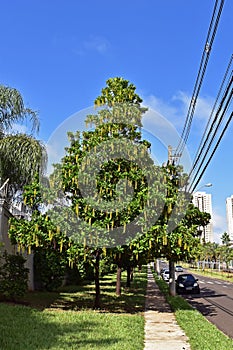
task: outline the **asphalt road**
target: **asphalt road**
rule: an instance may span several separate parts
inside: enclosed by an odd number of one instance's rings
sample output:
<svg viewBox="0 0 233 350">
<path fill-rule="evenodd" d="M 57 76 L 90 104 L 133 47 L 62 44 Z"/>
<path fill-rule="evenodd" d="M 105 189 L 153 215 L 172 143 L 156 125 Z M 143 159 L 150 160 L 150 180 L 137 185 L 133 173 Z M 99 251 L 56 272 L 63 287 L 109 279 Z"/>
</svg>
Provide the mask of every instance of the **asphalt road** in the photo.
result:
<svg viewBox="0 0 233 350">
<path fill-rule="evenodd" d="M 230 337 L 233 338 L 233 283 L 212 278 L 200 276 L 193 274 L 198 280 L 200 287 L 200 295 L 188 295 L 184 297 L 189 301 L 189 303 L 204 315 L 208 320 L 214 324 L 223 332 Z"/>
<path fill-rule="evenodd" d="M 196 275 L 192 271 L 184 269 L 184 271 L 180 273 L 175 273 L 178 275 L 182 273 L 192 273 L 198 280 L 200 287 L 200 294 L 198 295 L 195 294 L 183 295 L 191 305 L 204 315 L 210 322 L 214 324 L 225 334 L 232 338 L 233 338 L 233 283 L 232 283 L 214 278 L 204 277 L 205 276 Z M 160 262 L 160 268 L 167 267 L 164 263 Z"/>
</svg>

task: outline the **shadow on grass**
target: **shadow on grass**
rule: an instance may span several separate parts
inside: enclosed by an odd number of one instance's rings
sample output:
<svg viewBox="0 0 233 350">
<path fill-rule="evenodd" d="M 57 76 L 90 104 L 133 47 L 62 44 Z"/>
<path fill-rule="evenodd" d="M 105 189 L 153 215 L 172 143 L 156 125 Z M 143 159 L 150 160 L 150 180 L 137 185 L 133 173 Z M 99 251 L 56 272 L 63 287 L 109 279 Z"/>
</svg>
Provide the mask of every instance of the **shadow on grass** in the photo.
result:
<svg viewBox="0 0 233 350">
<path fill-rule="evenodd" d="M 145 305 L 146 277 L 142 272 L 140 276 L 136 276 L 130 288 L 126 288 L 124 285 L 124 278 L 122 284 L 122 292 L 120 296 L 116 296 L 116 282 L 112 280 L 116 276 L 106 276 L 101 279 L 101 308 L 98 312 L 125 313 L 129 313 L 133 314 L 144 311 Z M 71 310 L 80 311 L 78 310 L 92 309 L 95 295 L 94 284 L 87 284 L 89 285 L 76 286 L 76 291 L 74 287 L 72 287 L 72 293 L 70 293 L 69 286 L 61 291 L 59 297 L 51 304 L 50 308 L 61 308 L 64 310 Z"/>
<path fill-rule="evenodd" d="M 131 283 L 131 288 L 125 288 L 126 278 L 126 273 L 122 273 L 122 291 L 121 296 L 117 296 L 115 292 L 116 286 L 116 276 L 112 274 L 101 278 L 100 282 L 101 296 L 101 307 L 100 312 L 123 313 L 128 313 L 133 314 L 143 312 L 145 307 L 145 297 L 147 282 L 147 277 L 146 266 L 143 271 L 134 274 L 134 279 Z M 89 281 L 77 286 L 67 286 L 62 288 L 57 292 L 31 292 L 18 302 L 40 310 L 48 309 L 59 310 L 73 310 L 75 311 L 88 310 L 93 308 L 95 295 L 95 284 Z"/>
<path fill-rule="evenodd" d="M 123 340 L 116 333 L 105 337 L 105 334 L 98 331 L 101 326 L 102 319 L 98 318 L 93 315 L 92 318 L 85 319 L 85 315 L 81 314 L 78 318 L 74 316 L 76 313 L 65 313 L 61 318 L 61 314 L 52 312 L 42 313 L 38 310 L 33 309 L 21 306 L 17 306 L 0 304 L 0 311 L 1 315 L 0 322 L 0 339 L 1 349 L 8 350 L 15 349 L 19 350 L 50 349 L 71 349 L 96 348 L 100 345 L 104 347 L 110 344 L 116 344 Z"/>
</svg>

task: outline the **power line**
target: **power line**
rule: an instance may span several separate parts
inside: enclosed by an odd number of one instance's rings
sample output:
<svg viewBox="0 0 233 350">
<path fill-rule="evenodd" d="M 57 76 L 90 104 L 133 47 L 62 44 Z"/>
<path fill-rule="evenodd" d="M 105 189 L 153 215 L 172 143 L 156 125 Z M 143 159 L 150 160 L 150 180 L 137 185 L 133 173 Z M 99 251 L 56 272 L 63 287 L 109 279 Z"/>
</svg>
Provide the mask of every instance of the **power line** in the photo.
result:
<svg viewBox="0 0 233 350">
<path fill-rule="evenodd" d="M 217 29 L 225 0 L 221 0 L 220 4 L 218 9 L 219 0 L 216 0 L 211 20 L 209 27 L 204 49 L 202 55 L 198 73 L 193 92 L 191 100 L 189 106 L 185 122 L 180 141 L 175 151 L 175 155 L 182 154 L 184 148 L 189 136 L 193 117 L 195 110 L 197 100 L 202 84 L 207 66 L 211 50 L 213 44 Z"/>
<path fill-rule="evenodd" d="M 209 139 L 217 118 L 218 113 L 216 114 L 214 119 L 210 127 L 211 118 L 212 119 L 218 102 L 221 95 L 227 79 L 229 74 L 230 68 L 232 64 L 233 59 L 233 55 L 231 55 L 231 57 L 225 73 L 218 93 L 214 104 L 209 118 L 204 132 L 194 159 L 192 168 L 189 175 L 190 177 L 197 165 L 203 151 Z M 228 80 L 228 82 L 227 86 L 229 86 L 231 77 Z M 218 109 L 220 108 L 221 104 L 220 104 Z M 225 89 L 225 94 L 227 89 Z"/>
<path fill-rule="evenodd" d="M 204 164 L 206 158 L 213 142 L 215 138 L 221 124 L 227 112 L 232 100 L 233 96 L 233 81 L 232 70 L 231 75 L 226 88 L 224 94 L 220 103 L 214 119 L 211 126 L 210 131 L 214 131 L 210 139 L 210 132 L 207 136 L 204 145 L 208 142 L 208 146 L 203 156 L 203 149 L 199 154 L 196 160 L 195 165 L 199 164 L 199 166 L 195 173 L 192 175 L 193 179 L 189 186 L 189 190 L 194 190 L 203 175 L 219 144 L 227 128 L 232 117 L 232 112 L 228 119 L 226 124 L 222 131 L 222 132 L 211 155 L 207 161 L 205 165 Z M 190 177 L 194 170 L 194 166 L 190 173 Z"/>
<path fill-rule="evenodd" d="M 222 139 L 231 121 L 233 116 L 233 112 L 231 112 L 231 113 L 224 128 L 225 129 L 223 129 L 218 141 L 213 150 L 206 164 L 198 178 L 194 184 L 192 188 L 192 193 L 195 190 L 201 179 L 212 158 Z"/>
</svg>

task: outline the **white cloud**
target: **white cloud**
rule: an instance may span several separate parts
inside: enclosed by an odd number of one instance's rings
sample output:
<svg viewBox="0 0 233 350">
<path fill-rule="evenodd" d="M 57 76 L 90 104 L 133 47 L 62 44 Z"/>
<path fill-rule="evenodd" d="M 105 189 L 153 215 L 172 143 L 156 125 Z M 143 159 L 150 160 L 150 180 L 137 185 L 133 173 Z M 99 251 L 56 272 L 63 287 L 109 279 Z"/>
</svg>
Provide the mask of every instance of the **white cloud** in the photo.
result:
<svg viewBox="0 0 233 350">
<path fill-rule="evenodd" d="M 153 95 L 151 95 L 144 97 L 144 103 L 148 106 L 157 111 L 161 114 L 171 122 L 172 122 L 174 126 L 179 127 L 183 127 L 184 123 L 189 107 L 191 96 L 186 93 L 180 90 L 178 93 L 172 96 L 170 100 L 165 101 Z M 209 117 L 211 113 L 214 99 L 210 97 L 199 97 L 196 106 L 193 121 L 198 120 L 200 123 L 200 120 L 206 121 Z"/>
<path fill-rule="evenodd" d="M 166 102 L 159 98 L 153 95 L 149 95 L 149 96 L 143 98 L 145 106 L 151 107 L 151 108 L 159 113 L 165 118 L 170 121 L 174 125 L 181 123 L 180 112 L 176 106 L 171 104 L 172 100 L 170 101 L 166 101 Z"/>
<path fill-rule="evenodd" d="M 209 117 L 211 113 L 213 104 L 214 103 L 214 99 L 208 96 L 206 97 L 198 97 L 195 109 L 194 115 L 196 119 L 203 120 L 201 119 L 207 120 Z M 182 112 L 187 114 L 189 107 L 191 99 L 191 95 L 189 95 L 182 91 L 180 91 L 175 95 L 172 98 L 175 102 L 178 101 L 182 103 L 183 110 Z"/>
<path fill-rule="evenodd" d="M 75 53 L 81 56 L 86 54 L 87 52 L 92 51 L 96 52 L 100 54 L 105 54 L 108 50 L 110 46 L 110 45 L 109 41 L 105 38 L 101 36 L 96 36 L 92 35 L 85 41 L 82 44 L 76 51 L 75 49 Z"/>
<path fill-rule="evenodd" d="M 109 46 L 109 43 L 105 38 L 96 36 L 91 36 L 89 40 L 84 43 L 84 47 L 87 49 L 92 50 L 94 50 L 102 54 L 106 52 Z"/>
</svg>

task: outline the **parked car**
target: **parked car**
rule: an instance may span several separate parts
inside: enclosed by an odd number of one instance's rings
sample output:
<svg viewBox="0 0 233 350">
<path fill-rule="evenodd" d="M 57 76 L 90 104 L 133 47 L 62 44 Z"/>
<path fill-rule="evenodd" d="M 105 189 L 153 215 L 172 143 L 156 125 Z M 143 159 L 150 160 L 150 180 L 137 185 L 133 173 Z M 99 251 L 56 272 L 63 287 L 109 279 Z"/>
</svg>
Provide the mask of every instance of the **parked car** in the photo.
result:
<svg viewBox="0 0 233 350">
<path fill-rule="evenodd" d="M 160 270 L 160 274 L 162 277 L 163 272 L 168 268 L 161 268 Z"/>
<path fill-rule="evenodd" d="M 175 271 L 178 272 L 183 272 L 183 267 L 179 265 L 176 265 L 175 267 Z"/>
<path fill-rule="evenodd" d="M 162 274 L 162 277 L 164 281 L 169 281 L 169 270 L 167 269 L 166 268 Z"/>
<path fill-rule="evenodd" d="M 198 280 L 191 274 L 181 274 L 177 277 L 176 282 L 176 291 L 178 294 L 187 293 L 192 293 L 199 294 L 200 292 L 200 288 L 197 282 Z"/>
</svg>

